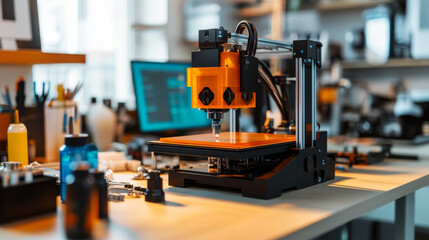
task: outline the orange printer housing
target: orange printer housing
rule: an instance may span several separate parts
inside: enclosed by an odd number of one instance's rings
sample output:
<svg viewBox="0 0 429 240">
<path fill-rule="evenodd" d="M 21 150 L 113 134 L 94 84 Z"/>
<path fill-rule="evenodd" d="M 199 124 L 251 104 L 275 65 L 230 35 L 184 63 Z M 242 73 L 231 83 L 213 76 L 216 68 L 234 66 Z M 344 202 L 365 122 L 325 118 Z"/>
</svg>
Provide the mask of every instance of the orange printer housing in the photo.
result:
<svg viewBox="0 0 429 240">
<path fill-rule="evenodd" d="M 240 54 L 236 52 L 220 52 L 220 67 L 203 67 L 187 68 L 187 86 L 192 88 L 192 108 L 209 109 L 227 109 L 250 108 L 255 108 L 255 92 L 244 94 L 240 91 Z"/>
</svg>

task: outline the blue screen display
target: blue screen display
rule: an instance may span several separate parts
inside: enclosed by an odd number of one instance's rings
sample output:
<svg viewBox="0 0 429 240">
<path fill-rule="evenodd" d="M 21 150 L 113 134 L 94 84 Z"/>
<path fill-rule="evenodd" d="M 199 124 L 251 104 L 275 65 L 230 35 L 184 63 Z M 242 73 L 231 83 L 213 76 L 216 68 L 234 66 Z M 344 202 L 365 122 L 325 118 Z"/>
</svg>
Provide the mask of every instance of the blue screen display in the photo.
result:
<svg viewBox="0 0 429 240">
<path fill-rule="evenodd" d="M 133 61 L 131 63 L 138 115 L 141 132 L 156 132 L 160 131 L 210 127 L 210 122 L 207 118 L 206 113 L 197 109 L 191 108 L 191 88 L 186 87 L 186 69 L 191 65 L 184 63 L 160 63 Z"/>
</svg>

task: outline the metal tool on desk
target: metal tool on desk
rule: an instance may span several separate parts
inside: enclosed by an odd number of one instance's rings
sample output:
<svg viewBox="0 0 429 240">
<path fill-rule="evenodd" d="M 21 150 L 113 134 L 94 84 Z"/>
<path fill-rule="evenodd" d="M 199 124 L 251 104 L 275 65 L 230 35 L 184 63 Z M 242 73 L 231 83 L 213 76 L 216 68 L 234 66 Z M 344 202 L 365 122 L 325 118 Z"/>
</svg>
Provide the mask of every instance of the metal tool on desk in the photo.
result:
<svg viewBox="0 0 429 240">
<path fill-rule="evenodd" d="M 131 186 L 117 187 L 113 186 L 108 188 L 109 198 L 110 201 L 124 201 L 123 194 L 126 194 L 127 196 L 139 198 L 144 195 L 145 197 L 145 201 L 152 202 L 165 202 L 164 192 L 162 189 L 162 180 L 159 175 L 155 173 L 152 178 L 148 178 L 148 188 L 142 188 L 144 187 L 129 185 Z M 118 197 L 121 196 L 123 197 Z"/>
<path fill-rule="evenodd" d="M 133 196 L 138 198 L 143 195 L 144 195 L 144 192 L 140 191 L 137 191 L 131 188 L 119 187 L 109 187 L 108 190 L 109 194 L 112 193 L 124 193 L 128 195 L 126 196 Z"/>
<path fill-rule="evenodd" d="M 104 173 L 104 177 L 107 181 L 109 187 L 114 187 L 129 188 L 133 188 L 133 184 L 132 184 L 129 182 L 117 181 L 113 180 L 113 174 L 114 174 L 112 170 L 110 169 L 109 169 Z"/>
<path fill-rule="evenodd" d="M 24 168 L 22 168 L 22 163 L 18 162 L 3 162 L 1 163 L 0 164 L 0 178 L 2 178 L 2 186 L 5 187 L 18 185 L 20 183 L 32 183 L 35 176 L 36 177 L 43 176 L 43 170 L 41 169 L 37 169 L 31 168 L 27 166 Z"/>
<path fill-rule="evenodd" d="M 109 193 L 108 196 L 108 201 L 124 201 L 125 198 L 124 195 L 116 193 Z"/>
<path fill-rule="evenodd" d="M 148 175 L 148 173 L 146 169 L 142 166 L 141 166 L 137 168 L 137 174 L 131 179 L 136 180 L 143 180 L 147 179 Z"/>
<path fill-rule="evenodd" d="M 162 179 L 160 176 L 160 171 L 156 170 L 156 165 L 153 170 L 146 171 L 143 167 L 139 167 L 137 176 L 143 176 L 147 181 L 147 189 L 139 186 L 135 186 L 128 182 L 118 182 L 113 180 L 113 171 L 109 169 L 105 174 L 105 178 L 107 179 L 109 186 L 109 199 L 116 201 L 122 201 L 123 199 L 117 197 L 117 194 L 121 194 L 124 193 L 130 196 L 140 197 L 141 195 L 145 195 L 145 201 L 152 202 L 164 202 L 165 198 L 163 189 L 162 184 Z M 133 178 L 133 180 L 141 180 L 139 179 Z"/>
<path fill-rule="evenodd" d="M 371 151 L 367 153 L 363 153 L 358 151 L 358 146 L 352 146 L 352 151 L 348 151 L 348 147 L 344 147 L 344 151 L 340 152 L 328 152 L 328 156 L 332 158 L 336 163 L 341 164 L 345 164 L 351 167 L 354 165 L 369 165 L 380 162 L 384 161 L 386 159 L 392 159 L 411 160 L 415 161 L 419 159 L 417 155 L 413 155 L 395 154 L 391 152 L 392 144 L 380 144 L 381 148 L 381 151 Z"/>
<path fill-rule="evenodd" d="M 208 159 L 208 163 L 169 170 L 169 186 L 186 187 L 193 184 L 231 188 L 241 190 L 243 196 L 264 199 L 279 197 L 283 190 L 298 189 L 321 183 L 334 178 L 335 173 L 334 162 L 327 157 L 327 133 L 316 129 L 316 68 L 321 66 L 321 43 L 309 40 L 300 40 L 290 43 L 258 38 L 255 26 L 250 21 L 240 21 L 234 34 L 222 28 L 199 30 L 199 51 L 192 53 L 192 68 L 187 69 L 187 81 L 192 93 L 192 107 L 204 110 L 212 121 L 212 130 L 215 135 L 207 134 L 165 138 L 148 143 L 148 151 L 152 152 L 153 160 L 156 164 L 156 154 L 169 154 L 198 156 Z M 289 53 L 295 61 L 296 71 L 296 128 L 295 135 L 233 132 L 219 133 L 221 116 L 230 109 L 249 108 L 255 107 L 256 90 L 259 86 L 258 80 L 274 100 L 285 121 L 288 114 L 284 99 L 275 86 L 275 80 L 269 68 L 255 57 L 257 50 L 259 54 L 270 53 Z M 246 28 L 249 36 L 241 34 Z"/>
</svg>

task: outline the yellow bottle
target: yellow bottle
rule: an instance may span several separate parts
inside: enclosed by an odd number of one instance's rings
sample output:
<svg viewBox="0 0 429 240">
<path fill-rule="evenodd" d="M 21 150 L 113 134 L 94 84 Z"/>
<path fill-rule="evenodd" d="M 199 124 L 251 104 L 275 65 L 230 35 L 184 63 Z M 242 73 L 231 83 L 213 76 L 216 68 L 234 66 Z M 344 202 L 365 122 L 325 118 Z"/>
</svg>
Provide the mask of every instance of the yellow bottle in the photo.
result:
<svg viewBox="0 0 429 240">
<path fill-rule="evenodd" d="M 7 136 L 8 148 L 8 162 L 21 162 L 23 166 L 29 165 L 28 158 L 28 149 L 27 130 L 24 124 L 19 123 L 19 115 L 17 109 L 15 112 L 15 123 L 10 124 L 8 130 Z"/>
</svg>

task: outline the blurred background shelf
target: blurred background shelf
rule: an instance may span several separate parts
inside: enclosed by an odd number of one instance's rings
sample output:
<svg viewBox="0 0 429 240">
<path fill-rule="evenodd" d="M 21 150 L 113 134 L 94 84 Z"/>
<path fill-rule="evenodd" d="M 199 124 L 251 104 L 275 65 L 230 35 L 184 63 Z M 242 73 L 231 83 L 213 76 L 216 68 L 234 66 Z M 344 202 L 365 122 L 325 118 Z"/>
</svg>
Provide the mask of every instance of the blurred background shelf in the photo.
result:
<svg viewBox="0 0 429 240">
<path fill-rule="evenodd" d="M 153 25 L 137 24 L 132 24 L 131 27 L 133 30 L 146 30 L 159 29 L 163 30 L 161 29 L 165 28 L 165 25 Z"/>
<path fill-rule="evenodd" d="M 371 64 L 365 61 L 348 62 L 344 62 L 342 63 L 343 69 L 353 70 L 356 69 L 370 69 L 391 68 L 403 68 L 424 67 L 429 67 L 429 59 L 418 60 L 410 59 L 391 59 L 387 62 L 379 65 Z"/>
<path fill-rule="evenodd" d="M 0 64 L 45 64 L 68 63 L 86 63 L 86 58 L 84 54 L 76 54 L 54 53 L 50 53 L 42 52 L 39 50 L 18 50 L 16 51 L 0 50 Z"/>
<path fill-rule="evenodd" d="M 316 4 L 305 4 L 299 8 L 303 10 L 313 9 L 322 12 L 327 11 L 346 10 L 363 9 L 378 6 L 376 5 L 390 3 L 393 1 L 391 0 L 332 0 L 320 2 Z M 268 15 L 272 13 L 272 5 L 265 2 L 255 6 L 242 8 L 238 10 L 238 15 L 242 17 L 257 17 L 264 16 Z"/>
<path fill-rule="evenodd" d="M 324 1 L 317 4 L 315 8 L 320 11 L 327 11 L 342 10 L 353 9 L 366 8 L 373 7 L 379 4 L 384 4 L 392 2 L 391 0 L 347 0 L 343 1 L 337 0 L 332 0 L 330 1 Z"/>
<path fill-rule="evenodd" d="M 272 13 L 272 5 L 264 2 L 256 6 L 248 7 L 243 8 L 238 10 L 237 14 L 241 17 L 256 17 L 268 15 Z"/>
</svg>

